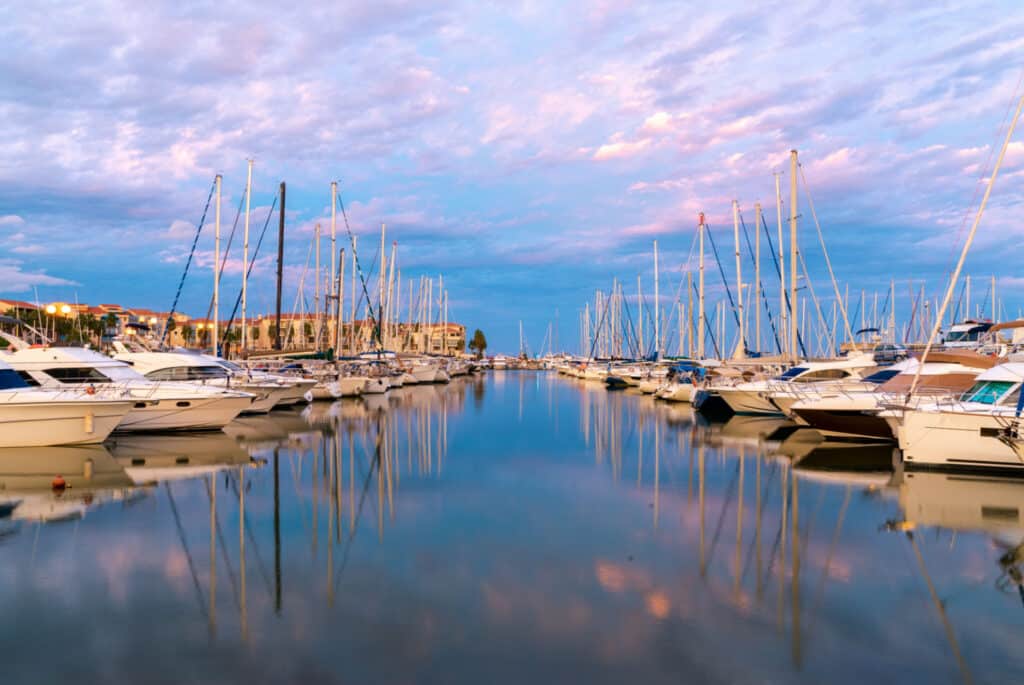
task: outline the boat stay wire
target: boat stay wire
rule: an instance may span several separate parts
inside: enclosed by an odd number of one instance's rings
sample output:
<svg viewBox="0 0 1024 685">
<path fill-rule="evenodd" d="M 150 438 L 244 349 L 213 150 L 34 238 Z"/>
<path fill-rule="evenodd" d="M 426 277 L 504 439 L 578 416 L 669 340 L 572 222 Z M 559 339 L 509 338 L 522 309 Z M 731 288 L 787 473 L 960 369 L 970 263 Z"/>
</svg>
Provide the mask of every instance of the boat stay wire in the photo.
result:
<svg viewBox="0 0 1024 685">
<path fill-rule="evenodd" d="M 738 328 L 742 329 L 740 322 L 739 313 L 732 295 L 730 287 L 713 238 L 710 225 L 705 225 L 707 234 L 726 292 L 730 307 L 732 310 Z M 744 333 L 744 338 L 741 342 L 745 353 L 748 349 Z"/>
<path fill-rule="evenodd" d="M 341 211 L 346 231 L 353 249 L 353 256 L 360 281 L 362 292 L 371 314 L 373 314 L 373 307 L 362 268 L 358 257 L 358 253 L 356 249 L 354 236 L 350 227 L 343 201 L 340 192 L 336 194 L 339 207 Z M 378 346 L 378 352 L 383 351 L 382 327 L 383 323 L 383 305 L 384 293 L 380 293 L 380 300 L 378 304 L 373 334 Z"/>
<path fill-rule="evenodd" d="M 276 196 L 269 210 L 262 230 L 249 263 L 246 268 L 246 279 L 250 276 L 261 247 L 263 240 L 277 204 L 278 196 Z M 226 341 L 232 329 L 237 311 L 241 304 L 242 292 L 240 290 L 230 316 L 227 323 L 224 336 Z"/>
<path fill-rule="evenodd" d="M 757 284 L 759 291 L 759 298 L 762 302 L 767 316 L 769 325 L 776 343 L 779 354 L 782 354 L 782 347 L 770 306 L 767 299 L 764 295 L 765 289 L 764 290 L 763 278 Z M 747 227 L 740 211 L 739 218 L 745 240 L 752 263 L 754 262 L 753 251 Z M 756 345 L 760 346 L 760 341 L 756 341 Z"/>
<path fill-rule="evenodd" d="M 171 308 L 164 326 L 161 343 L 166 342 L 167 335 L 187 277 L 205 221 L 213 196 L 216 186 L 216 178 L 211 186 L 201 219 L 197 227 L 189 254 Z"/>
<path fill-rule="evenodd" d="M 762 226 L 766 236 L 772 261 L 776 272 L 780 279 L 780 286 L 783 290 L 783 293 L 785 297 L 786 307 L 791 316 L 795 316 L 788 292 L 785 291 L 785 285 L 782 281 L 781 273 L 771 237 L 771 233 L 763 216 L 762 217 Z M 802 354 L 805 358 L 808 356 L 799 327 L 797 327 L 797 342 Z"/>
</svg>

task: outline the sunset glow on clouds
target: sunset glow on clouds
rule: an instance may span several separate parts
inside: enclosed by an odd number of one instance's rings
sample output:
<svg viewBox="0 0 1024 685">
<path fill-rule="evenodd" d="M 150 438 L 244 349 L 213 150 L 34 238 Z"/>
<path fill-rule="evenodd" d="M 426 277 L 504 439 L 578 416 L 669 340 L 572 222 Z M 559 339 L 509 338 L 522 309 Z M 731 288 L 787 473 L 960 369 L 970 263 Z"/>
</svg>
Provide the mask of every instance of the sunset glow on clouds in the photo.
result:
<svg viewBox="0 0 1024 685">
<path fill-rule="evenodd" d="M 889 278 L 927 280 L 930 291 L 940 289 L 960 228 L 1001 140 L 999 128 L 1019 81 L 1024 18 L 1015 2 L 974 2 L 954 10 L 915 2 L 720 4 L 714 9 L 683 3 L 421 3 L 396 1 L 263 7 L 219 4 L 187 10 L 174 3 L 15 4 L 0 10 L 0 128 L 0 235 L 5 240 L 0 295 L 39 288 L 40 296 L 168 307 L 173 294 L 187 252 L 215 173 L 224 173 L 224 222 L 234 221 L 249 156 L 256 161 L 253 224 L 260 230 L 280 180 L 288 181 L 290 302 L 315 224 L 329 216 L 329 181 L 336 179 L 369 262 L 386 222 L 405 277 L 444 274 L 453 318 L 484 329 L 494 345 L 514 350 L 521 317 L 536 348 L 558 308 L 563 341 L 576 340 L 575 313 L 596 289 L 643 275 L 652 291 L 651 240 L 658 238 L 667 280 L 663 292 L 674 291 L 700 210 L 729 235 L 733 198 L 752 224 L 754 201 L 774 217 L 774 171 L 785 171 L 787 151 L 797 148 L 840 278 L 854 289 L 886 287 Z M 1024 143 L 1010 153 L 967 271 L 1004 277 L 1006 305 L 1015 315 L 1021 292 L 1015 267 Z M 186 309 L 205 313 L 211 259 L 207 259 L 185 290 Z M 254 308 L 270 308 L 273 284 L 271 259 L 257 267 Z M 806 252 L 812 273 L 824 273 L 812 242 Z M 209 233 L 200 248 L 213 249 Z"/>
</svg>

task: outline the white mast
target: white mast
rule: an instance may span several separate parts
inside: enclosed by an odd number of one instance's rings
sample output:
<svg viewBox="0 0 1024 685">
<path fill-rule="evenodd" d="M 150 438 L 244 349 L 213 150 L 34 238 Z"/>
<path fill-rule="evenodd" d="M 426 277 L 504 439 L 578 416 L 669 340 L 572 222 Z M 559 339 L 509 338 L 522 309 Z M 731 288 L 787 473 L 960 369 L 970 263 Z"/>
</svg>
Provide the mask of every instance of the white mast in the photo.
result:
<svg viewBox="0 0 1024 685">
<path fill-rule="evenodd" d="M 643 307 L 642 284 L 641 276 L 638 274 L 637 280 L 638 294 L 638 356 L 642 358 L 644 355 L 643 321 Z"/>
<path fill-rule="evenodd" d="M 336 240 L 336 222 L 337 190 L 337 181 L 331 182 L 331 201 L 332 205 L 331 212 L 331 289 L 330 296 L 335 298 L 338 292 L 338 288 L 336 280 L 338 275 L 336 259 L 337 255 Z"/>
<path fill-rule="evenodd" d="M 247 173 L 244 232 L 243 245 L 242 286 L 241 321 L 241 346 L 243 351 L 247 349 L 248 342 L 247 319 L 247 288 L 250 218 L 253 160 L 249 159 Z"/>
<path fill-rule="evenodd" d="M 316 348 L 319 349 L 321 337 L 321 315 L 320 298 L 321 276 L 321 225 L 316 222 L 314 231 L 315 249 L 315 276 L 314 281 L 315 285 L 314 292 L 315 327 L 314 336 Z"/>
<path fill-rule="evenodd" d="M 760 248 L 760 236 L 761 216 L 762 212 L 761 205 L 758 201 L 755 205 L 755 275 L 753 307 L 755 311 L 755 349 L 759 351 L 762 349 L 761 342 L 761 319 L 760 310 L 761 304 L 760 299 L 762 295 L 760 269 L 761 265 Z"/>
<path fill-rule="evenodd" d="M 790 305 L 792 312 L 790 319 L 790 338 L 791 358 L 796 361 L 798 346 L 798 329 L 796 292 L 797 292 L 797 196 L 797 150 L 791 150 L 790 157 L 790 272 Z"/>
<path fill-rule="evenodd" d="M 385 244 L 385 224 L 382 222 L 381 232 L 380 255 L 379 292 L 378 320 L 377 324 L 378 330 L 378 343 L 383 345 L 383 332 L 382 328 L 384 320 L 385 292 L 385 275 L 386 267 Z"/>
<path fill-rule="evenodd" d="M 214 298 L 212 343 L 214 355 L 218 355 L 219 333 L 219 291 L 220 269 L 221 190 L 222 184 L 222 176 L 218 173 L 215 179 L 216 189 L 215 226 L 214 271 Z"/>
<path fill-rule="evenodd" d="M 735 356 L 740 357 L 745 357 L 745 328 L 744 305 L 743 287 L 741 271 L 741 258 L 739 236 L 739 224 L 738 201 L 734 199 L 732 203 L 734 223 L 734 238 L 738 304 L 738 342 Z"/>
<path fill-rule="evenodd" d="M 356 287 L 357 265 L 357 256 L 356 252 L 357 238 L 356 234 L 351 236 L 352 250 L 351 298 L 350 345 L 349 353 L 355 354 L 356 346 L 356 320 L 357 292 Z"/>
<path fill-rule="evenodd" d="M 704 273 L 705 269 L 704 258 L 704 233 L 705 227 L 704 218 L 704 214 L 702 211 L 699 216 L 699 272 L 698 295 L 697 347 L 697 355 L 698 359 L 705 359 L 705 292 Z"/>
<path fill-rule="evenodd" d="M 788 354 L 789 350 L 788 333 L 788 315 L 786 303 L 786 277 L 784 251 L 782 213 L 782 205 L 780 179 L 780 172 L 774 174 L 775 180 L 777 221 L 778 259 L 780 278 L 779 310 L 780 314 L 780 341 L 783 354 Z"/>
<path fill-rule="evenodd" d="M 659 288 L 659 277 L 658 250 L 657 239 L 654 242 L 654 287 L 655 309 L 654 336 L 655 334 L 655 359 L 661 359 L 660 317 Z"/>
<path fill-rule="evenodd" d="M 345 275 L 345 269 L 344 248 L 341 248 L 339 255 L 340 271 L 337 275 L 337 295 L 335 303 L 335 340 L 334 345 L 335 357 L 341 356 L 342 350 L 343 304 L 345 285 L 344 281 Z"/>
</svg>

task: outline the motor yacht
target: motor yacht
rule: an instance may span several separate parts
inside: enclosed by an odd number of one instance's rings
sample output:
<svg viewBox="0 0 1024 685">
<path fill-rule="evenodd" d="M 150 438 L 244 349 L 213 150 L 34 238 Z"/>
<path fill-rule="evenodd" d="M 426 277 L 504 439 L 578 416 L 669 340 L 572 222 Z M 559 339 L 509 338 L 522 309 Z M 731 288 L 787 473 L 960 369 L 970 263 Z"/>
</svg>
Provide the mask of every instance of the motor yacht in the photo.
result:
<svg viewBox="0 0 1024 685">
<path fill-rule="evenodd" d="M 209 430 L 222 428 L 252 404 L 253 395 L 220 388 L 149 380 L 123 361 L 116 360 L 89 349 L 72 347 L 32 347 L 24 346 L 6 355 L 4 359 L 18 372 L 28 385 L 50 389 L 89 390 L 99 397 L 134 400 L 131 409 L 117 427 L 118 431 Z"/>
<path fill-rule="evenodd" d="M 803 384 L 829 382 L 833 383 L 850 379 L 860 379 L 865 370 L 875 368 L 871 354 L 855 354 L 836 360 L 809 362 L 803 362 L 772 378 L 742 382 L 731 385 L 723 385 L 715 388 L 720 396 L 728 405 L 732 411 L 738 414 L 786 414 L 779 404 L 799 397 L 798 390 Z"/>
<path fill-rule="evenodd" d="M 1021 429 L 1021 386 L 1024 381 L 1024 362 L 1011 362 L 996 366 L 978 375 L 973 386 L 956 399 L 916 404 L 886 417 L 895 431 L 906 468 L 943 468 L 1024 470 L 1024 433 Z"/>
<path fill-rule="evenodd" d="M 958 396 L 973 385 L 978 375 L 996 364 L 998 360 L 968 351 L 931 351 L 923 367 L 915 357 L 879 370 L 862 379 L 862 389 L 850 387 L 811 394 L 791 405 L 792 416 L 797 422 L 811 427 L 829 439 L 869 439 L 893 442 L 897 439 L 887 416 L 895 411 L 894 405 L 916 404 L 922 401 L 933 402 L 940 398 Z M 918 380 L 913 398 L 907 396 L 916 376 Z"/>
<path fill-rule="evenodd" d="M 233 390 L 248 393 L 254 396 L 250 404 L 242 413 L 266 413 L 295 391 L 291 385 L 273 381 L 248 380 L 244 375 L 232 375 L 226 367 L 202 355 L 178 351 L 170 352 L 132 351 L 115 341 L 115 359 L 127 363 L 149 380 L 179 382 L 198 386 Z"/>
<path fill-rule="evenodd" d="M 30 387 L 14 368 L 0 359 L 0 447 L 29 447 L 99 443 L 106 439 L 130 411 L 134 403 L 131 399 L 116 399 L 99 395 L 86 389 L 72 390 L 48 390 Z"/>
</svg>

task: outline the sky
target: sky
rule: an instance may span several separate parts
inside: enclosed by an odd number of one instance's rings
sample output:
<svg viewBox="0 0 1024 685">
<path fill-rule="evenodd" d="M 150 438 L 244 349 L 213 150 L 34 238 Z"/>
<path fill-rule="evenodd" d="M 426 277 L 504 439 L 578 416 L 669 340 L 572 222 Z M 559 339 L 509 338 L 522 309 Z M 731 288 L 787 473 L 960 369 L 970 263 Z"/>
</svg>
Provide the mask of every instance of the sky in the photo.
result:
<svg viewBox="0 0 1024 685">
<path fill-rule="evenodd" d="M 970 224 L 1019 91 L 1024 51 L 1024 13 L 1017 2 L 718 2 L 433 2 L 179 3 L 155 2 L 7 3 L 0 12 L 0 298 L 103 302 L 169 310 L 215 175 L 223 174 L 225 233 L 234 220 L 245 185 L 246 159 L 254 160 L 251 224 L 254 245 L 282 180 L 288 183 L 284 310 L 293 310 L 316 223 L 330 224 L 330 181 L 336 180 L 367 276 L 377 257 L 382 222 L 396 247 L 406 307 L 409 283 L 443 274 L 451 319 L 485 331 L 492 351 L 517 351 L 520 320 L 531 351 L 579 347 L 579 313 L 596 291 L 622 281 L 634 318 L 639 275 L 648 309 L 653 307 L 653 240 L 660 246 L 660 307 L 672 311 L 683 274 L 696 266 L 692 251 L 698 212 L 705 212 L 734 289 L 732 200 L 752 227 L 756 201 L 774 230 L 776 171 L 788 203 L 788 153 L 797 148 L 803 173 L 798 204 L 802 250 L 823 312 L 834 298 L 809 206 L 813 203 L 841 290 L 883 294 L 895 279 L 897 316 L 906 320 L 917 288 L 938 297 Z M 1012 142 L 967 263 L 977 305 L 994 274 L 1002 313 L 1014 318 L 1024 300 L 1018 209 L 1024 172 L 1024 136 Z M 204 317 L 212 291 L 213 234 L 205 225 L 178 309 Z M 250 313 L 273 309 L 275 240 L 268 234 L 250 280 Z M 238 294 L 242 261 L 236 240 L 223 281 L 225 293 Z M 717 272 L 708 271 L 710 302 L 725 296 Z"/>
</svg>

